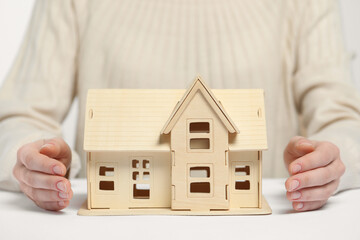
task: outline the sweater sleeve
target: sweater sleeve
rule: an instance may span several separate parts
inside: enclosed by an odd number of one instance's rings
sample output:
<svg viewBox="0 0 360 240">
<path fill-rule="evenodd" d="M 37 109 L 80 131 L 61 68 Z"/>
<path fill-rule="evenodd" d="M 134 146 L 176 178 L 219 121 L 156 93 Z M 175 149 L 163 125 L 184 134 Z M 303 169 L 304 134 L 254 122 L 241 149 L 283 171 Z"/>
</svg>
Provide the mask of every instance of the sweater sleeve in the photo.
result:
<svg viewBox="0 0 360 240">
<path fill-rule="evenodd" d="M 16 160 L 16 154 L 19 147 L 26 143 L 41 139 L 61 136 L 61 123 L 66 116 L 75 95 L 76 75 L 76 60 L 78 40 L 74 11 L 71 0 L 52 1 L 44 0 L 38 0 L 35 4 L 31 20 L 20 50 L 12 68 L 0 91 L 0 189 L 18 190 L 18 184 L 12 173 Z M 78 155 L 73 151 L 71 176 L 75 176 L 80 167 L 80 161 Z"/>
<path fill-rule="evenodd" d="M 321 141 L 330 141 L 339 147 L 341 158 L 346 167 L 346 171 L 340 182 L 338 190 L 339 191 L 360 186 L 360 95 L 351 82 L 349 58 L 344 49 L 340 21 L 338 2 L 330 0 L 320 0 L 318 1 L 306 1 L 300 27 L 297 49 L 297 62 L 294 77 L 293 86 L 296 106 L 303 119 L 303 124 L 307 132 L 307 136 L 311 139 Z"/>
</svg>

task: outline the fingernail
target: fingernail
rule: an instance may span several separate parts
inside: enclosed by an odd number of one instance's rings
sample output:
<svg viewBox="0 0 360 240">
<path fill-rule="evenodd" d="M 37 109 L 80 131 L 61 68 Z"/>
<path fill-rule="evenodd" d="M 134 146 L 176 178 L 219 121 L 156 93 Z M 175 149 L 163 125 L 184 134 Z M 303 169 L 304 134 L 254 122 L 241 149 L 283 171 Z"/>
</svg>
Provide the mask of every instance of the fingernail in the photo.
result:
<svg viewBox="0 0 360 240">
<path fill-rule="evenodd" d="M 48 143 L 44 144 L 43 146 L 41 146 L 40 150 L 41 150 L 45 148 L 51 148 L 53 145 L 54 147 L 54 145 L 50 143 Z"/>
<path fill-rule="evenodd" d="M 59 190 L 64 192 L 68 192 L 66 190 L 66 185 L 61 181 L 59 181 L 56 185 L 58 189 Z"/>
<path fill-rule="evenodd" d="M 296 189 L 300 184 L 298 180 L 292 180 L 290 184 L 289 192 L 290 191 L 292 191 Z"/>
<path fill-rule="evenodd" d="M 63 199 L 67 199 L 68 198 L 68 194 L 61 192 L 59 192 L 59 197 Z"/>
<path fill-rule="evenodd" d="M 290 199 L 296 200 L 294 199 L 299 199 L 301 197 L 301 193 L 297 191 L 292 193 L 291 193 L 290 197 L 292 198 Z"/>
<path fill-rule="evenodd" d="M 53 172 L 58 175 L 63 175 L 63 173 L 61 167 L 57 166 L 54 166 L 53 168 Z"/>
<path fill-rule="evenodd" d="M 63 201 L 59 201 L 58 203 L 60 207 L 65 207 L 65 202 Z"/>
<path fill-rule="evenodd" d="M 301 170 L 301 166 L 298 164 L 294 164 L 296 165 L 292 166 L 291 171 L 293 174 L 299 172 Z"/>
<path fill-rule="evenodd" d="M 300 146 L 308 146 L 313 147 L 313 144 L 309 142 L 303 142 L 298 145 Z"/>
<path fill-rule="evenodd" d="M 298 210 L 302 209 L 304 205 L 302 204 L 304 203 L 299 203 L 295 205 L 296 210 Z"/>
</svg>

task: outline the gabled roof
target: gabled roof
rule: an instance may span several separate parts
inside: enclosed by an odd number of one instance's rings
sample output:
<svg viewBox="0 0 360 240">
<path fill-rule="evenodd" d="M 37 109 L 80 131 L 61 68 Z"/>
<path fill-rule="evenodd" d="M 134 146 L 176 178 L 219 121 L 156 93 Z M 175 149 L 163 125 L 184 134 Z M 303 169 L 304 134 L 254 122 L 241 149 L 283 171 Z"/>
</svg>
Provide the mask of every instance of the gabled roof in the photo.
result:
<svg viewBox="0 0 360 240">
<path fill-rule="evenodd" d="M 177 104 L 173 112 L 169 118 L 166 122 L 165 125 L 161 131 L 161 134 L 166 134 L 170 133 L 172 129 L 183 112 L 191 101 L 196 92 L 200 91 L 214 111 L 219 117 L 222 122 L 230 133 L 239 133 L 239 130 L 214 95 L 204 82 L 202 81 L 200 77 L 197 77 L 192 84 L 185 93 L 182 98 Z"/>
<path fill-rule="evenodd" d="M 174 107 L 186 91 L 181 89 L 99 89 L 88 91 L 85 122 L 84 151 L 170 151 L 170 135 L 160 135 L 161 130 L 171 114 Z M 230 134 L 229 141 L 229 150 L 262 150 L 267 149 L 267 141 L 263 90 L 257 89 L 212 89 L 213 93 L 219 99 L 218 103 L 228 112 L 234 123 L 240 128 L 240 134 Z"/>
</svg>

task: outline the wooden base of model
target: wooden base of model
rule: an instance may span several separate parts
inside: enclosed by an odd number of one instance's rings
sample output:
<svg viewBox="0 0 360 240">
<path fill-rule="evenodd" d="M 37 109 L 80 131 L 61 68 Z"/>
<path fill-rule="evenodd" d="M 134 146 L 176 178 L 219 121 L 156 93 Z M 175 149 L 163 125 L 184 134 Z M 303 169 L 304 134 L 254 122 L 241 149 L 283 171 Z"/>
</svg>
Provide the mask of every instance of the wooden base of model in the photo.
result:
<svg viewBox="0 0 360 240">
<path fill-rule="evenodd" d="M 176 89 L 108 89 L 89 90 L 87 102 L 85 122 L 84 149 L 87 153 L 87 180 L 88 196 L 86 205 L 78 212 L 82 215 L 125 215 L 148 214 L 188 215 L 231 215 L 254 214 L 271 214 L 271 209 L 262 196 L 262 151 L 267 149 L 267 144 L 264 102 L 264 92 L 260 89 L 216 89 L 212 91 L 200 78 L 196 78 L 187 91 Z"/>
<path fill-rule="evenodd" d="M 79 210 L 77 215 L 86 216 L 111 216 L 142 215 L 178 215 L 211 216 L 236 215 L 267 215 L 272 213 L 272 210 L 263 195 L 262 200 L 263 208 L 235 208 L 227 210 L 200 211 L 193 211 L 173 210 L 169 208 L 143 208 L 121 209 L 88 209 L 87 205 L 87 201 L 85 201 Z"/>
</svg>

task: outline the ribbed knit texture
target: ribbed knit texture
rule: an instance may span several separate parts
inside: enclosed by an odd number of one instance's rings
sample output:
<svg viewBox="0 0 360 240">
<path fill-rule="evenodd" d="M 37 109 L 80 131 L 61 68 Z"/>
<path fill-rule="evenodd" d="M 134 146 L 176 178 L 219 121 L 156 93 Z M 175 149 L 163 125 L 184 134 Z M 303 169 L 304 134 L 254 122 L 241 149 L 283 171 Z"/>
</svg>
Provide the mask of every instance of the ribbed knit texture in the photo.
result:
<svg viewBox="0 0 360 240">
<path fill-rule="evenodd" d="M 82 150 L 84 115 L 87 88 L 186 88 L 198 74 L 213 88 L 264 88 L 266 96 L 266 110 L 269 150 L 264 153 L 264 177 L 285 177 L 287 173 L 283 163 L 283 150 L 291 137 L 300 134 L 302 127 L 312 139 L 333 141 L 340 147 L 342 156 L 347 166 L 347 172 L 341 184 L 342 189 L 360 185 L 360 120 L 359 97 L 349 84 L 347 56 L 344 52 L 340 29 L 337 3 L 329 0 L 279 0 L 275 1 L 261 0 L 148 0 L 144 1 L 138 0 L 73 0 L 39 0 L 36 4 L 29 29 L 15 64 L 0 92 L 0 183 L 2 188 L 13 189 L 17 187 L 10 172 L 16 160 L 16 149 L 23 144 L 36 139 L 60 134 L 60 123 L 65 117 L 74 97 L 78 97 L 80 106 L 76 149 L 83 161 L 80 177 L 85 175 L 85 156 Z M 74 152 L 73 174 L 79 170 L 78 155 Z"/>
</svg>

